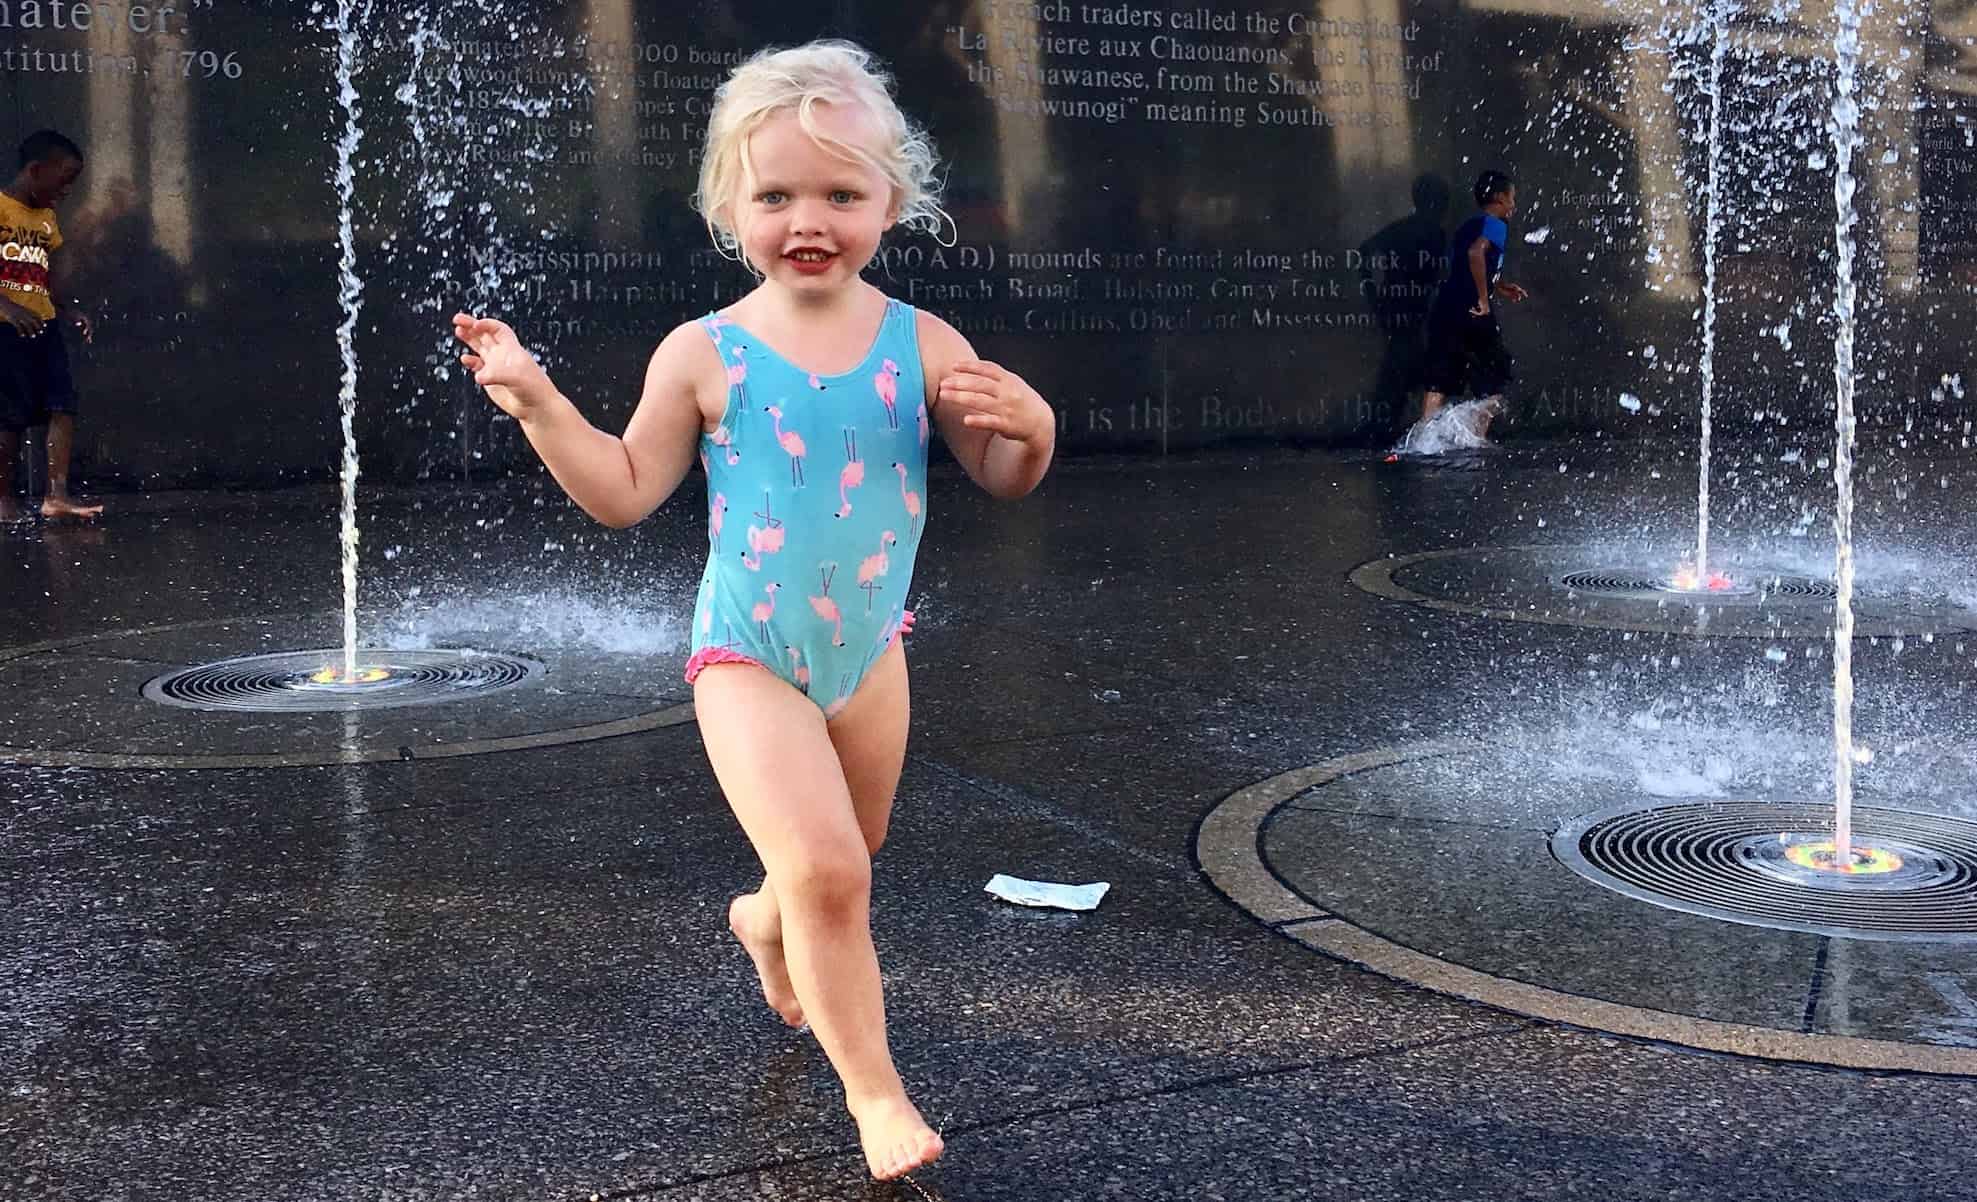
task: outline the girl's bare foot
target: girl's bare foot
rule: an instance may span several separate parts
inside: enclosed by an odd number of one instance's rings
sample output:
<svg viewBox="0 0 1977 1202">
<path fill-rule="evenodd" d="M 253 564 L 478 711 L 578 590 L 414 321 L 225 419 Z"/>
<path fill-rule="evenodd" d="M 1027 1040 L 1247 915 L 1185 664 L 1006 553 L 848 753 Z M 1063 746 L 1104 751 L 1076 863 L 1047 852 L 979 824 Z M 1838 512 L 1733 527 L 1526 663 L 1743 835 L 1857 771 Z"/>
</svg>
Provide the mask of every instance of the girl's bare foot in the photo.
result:
<svg viewBox="0 0 1977 1202">
<path fill-rule="evenodd" d="M 872 1175 L 881 1180 L 894 1179 L 935 1162 L 945 1149 L 940 1136 L 927 1125 L 920 1113 L 902 1093 L 897 1098 L 851 1106 L 851 1110 L 860 1132 L 861 1143 Z"/>
<path fill-rule="evenodd" d="M 771 1007 L 789 1027 L 803 1027 L 805 1019 L 788 974 L 779 925 L 771 926 L 771 920 L 761 913 L 762 900 L 758 894 L 745 894 L 736 897 L 731 903 L 729 919 L 731 929 L 751 957 L 759 976 L 764 996 Z"/>
</svg>

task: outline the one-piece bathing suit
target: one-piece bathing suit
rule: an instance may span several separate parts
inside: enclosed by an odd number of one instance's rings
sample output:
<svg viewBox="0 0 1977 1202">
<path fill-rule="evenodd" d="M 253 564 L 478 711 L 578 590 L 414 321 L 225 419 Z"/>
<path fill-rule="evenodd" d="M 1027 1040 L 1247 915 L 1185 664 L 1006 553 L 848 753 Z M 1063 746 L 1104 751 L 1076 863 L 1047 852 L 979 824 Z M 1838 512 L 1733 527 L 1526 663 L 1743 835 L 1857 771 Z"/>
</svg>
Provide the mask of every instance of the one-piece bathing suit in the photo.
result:
<svg viewBox="0 0 1977 1202">
<path fill-rule="evenodd" d="M 905 605 L 924 524 L 929 424 L 914 309 L 889 298 L 878 336 L 858 367 L 846 373 L 820 376 L 793 365 L 734 322 L 713 313 L 700 320 L 728 372 L 727 407 L 716 429 L 702 436 L 700 459 L 709 479 L 708 558 L 697 597 L 688 682 L 709 664 L 743 662 L 764 667 L 799 689 L 830 716 L 848 701 L 871 666 L 912 623 Z"/>
</svg>

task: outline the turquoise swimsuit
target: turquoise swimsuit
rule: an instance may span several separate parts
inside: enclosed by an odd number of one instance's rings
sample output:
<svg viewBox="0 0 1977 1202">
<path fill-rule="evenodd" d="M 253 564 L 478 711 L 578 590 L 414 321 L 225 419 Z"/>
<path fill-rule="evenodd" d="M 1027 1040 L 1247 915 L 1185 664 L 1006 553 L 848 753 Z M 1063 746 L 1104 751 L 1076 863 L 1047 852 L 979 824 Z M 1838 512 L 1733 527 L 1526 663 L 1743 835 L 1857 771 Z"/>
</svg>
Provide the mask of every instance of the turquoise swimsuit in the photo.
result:
<svg viewBox="0 0 1977 1202">
<path fill-rule="evenodd" d="M 829 716 L 846 704 L 871 666 L 912 623 L 905 604 L 924 523 L 929 424 L 914 309 L 889 298 L 879 334 L 858 368 L 824 377 L 797 368 L 732 321 L 713 313 L 700 320 L 727 369 L 729 401 L 717 429 L 702 436 L 701 462 L 709 477 L 709 555 L 697 598 L 688 682 L 710 663 L 747 662 L 767 668 L 809 696 Z"/>
</svg>

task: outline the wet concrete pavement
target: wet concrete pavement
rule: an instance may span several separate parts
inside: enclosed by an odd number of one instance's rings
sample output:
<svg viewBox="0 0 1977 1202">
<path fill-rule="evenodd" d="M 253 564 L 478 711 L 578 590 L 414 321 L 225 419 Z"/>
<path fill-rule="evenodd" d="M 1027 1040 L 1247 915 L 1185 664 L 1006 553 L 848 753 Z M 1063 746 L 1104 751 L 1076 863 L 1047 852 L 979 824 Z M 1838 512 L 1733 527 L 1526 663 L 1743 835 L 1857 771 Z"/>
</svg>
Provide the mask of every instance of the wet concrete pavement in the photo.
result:
<svg viewBox="0 0 1977 1202">
<path fill-rule="evenodd" d="M 1499 621 L 1371 596 L 1347 581 L 1368 560 L 1437 548 L 1562 543 L 1661 561 L 1693 534 L 1692 470 L 1680 447 L 1540 442 L 1455 468 L 1381 464 L 1374 455 L 1265 453 L 1063 464 L 1034 499 L 997 506 L 937 472 L 910 640 L 916 725 L 892 837 L 877 866 L 875 917 L 899 1066 L 951 1150 L 911 1184 L 868 1184 L 822 1054 L 767 1013 L 723 916 L 755 869 L 687 723 L 576 743 L 552 737 L 582 722 L 540 689 L 362 720 L 361 741 L 410 747 L 409 759 L 323 764 L 347 733 L 317 719 L 142 709 L 129 682 L 212 650 L 204 631 L 263 618 L 272 641 L 324 647 L 335 639 L 336 537 L 328 491 L 116 497 L 100 528 L 25 526 L 0 533 L 0 658 L 6 688 L 0 863 L 10 919 L 0 953 L 0 1195 L 25 1199 L 1054 1198 L 1964 1198 L 1977 1080 L 1949 1072 L 1873 1074 L 1623 1039 L 1413 987 L 1314 952 L 1217 891 L 1197 864 L 1196 825 L 1234 791 L 1288 769 L 1414 740 L 1462 735 L 1493 749 L 1468 770 L 1357 777 L 1348 803 L 1303 797 L 1258 846 L 1286 880 L 1347 881 L 1385 937 L 1505 973 L 1543 957 L 1542 934 L 1479 935 L 1453 890 L 1540 895 L 1584 969 L 1584 987 L 1698 1012 L 1746 993 L 1758 1017 L 1803 1010 L 1803 976 L 1768 977 L 1706 934 L 1670 944 L 1652 907 L 1548 879 L 1522 858 L 1466 855 L 1503 823 L 1537 828 L 1674 776 L 1726 791 L 1818 790 L 1831 663 L 1818 639 L 1713 638 Z M 677 702 L 703 508 L 687 494 L 632 532 L 601 531 L 535 483 L 366 492 L 364 630 L 381 643 L 501 643 L 550 663 L 546 684 L 639 713 Z M 1972 652 L 1948 635 L 1859 647 L 1861 730 L 1878 755 L 1863 792 L 1970 818 Z M 1977 464 L 1944 455 L 1868 479 L 1861 520 L 1866 574 L 1956 609 L 1974 536 L 1959 507 Z M 1823 1001 L 1817 1028 L 1951 1053 L 1973 1034 L 1935 978 L 1977 985 L 1959 951 L 1859 945 L 1876 969 Z M 1725 505 L 1718 546 L 1818 568 L 1825 497 L 1809 464 Z M 1079 915 L 1007 907 L 980 891 L 993 873 L 1114 884 L 1101 910 Z M 236 751 L 257 741 L 292 767 L 159 767 L 144 756 Z M 1444 834 L 1392 871 L 1369 858 L 1410 815 Z M 428 756 L 481 727 L 551 736 L 524 750 Z M 56 745 L 129 758 L 110 768 L 23 762 Z M 1339 846 L 1328 810 L 1378 817 L 1367 847 Z"/>
</svg>

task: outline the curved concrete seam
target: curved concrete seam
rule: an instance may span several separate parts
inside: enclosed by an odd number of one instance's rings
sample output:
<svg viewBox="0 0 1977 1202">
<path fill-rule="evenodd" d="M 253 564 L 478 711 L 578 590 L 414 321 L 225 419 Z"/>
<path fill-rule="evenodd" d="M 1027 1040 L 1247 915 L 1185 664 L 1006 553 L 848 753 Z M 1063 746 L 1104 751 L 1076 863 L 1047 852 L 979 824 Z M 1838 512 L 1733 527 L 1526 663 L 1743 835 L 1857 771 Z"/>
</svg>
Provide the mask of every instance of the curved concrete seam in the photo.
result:
<svg viewBox="0 0 1977 1202">
<path fill-rule="evenodd" d="M 1196 858 L 1213 883 L 1253 916 L 1269 925 L 1328 915 L 1291 890 L 1270 871 L 1257 851 L 1257 840 L 1270 815 L 1291 797 L 1353 773 L 1431 755 L 1481 748 L 1474 740 L 1433 740 L 1351 755 L 1314 766 L 1292 770 L 1253 784 L 1229 796 L 1203 819 L 1196 837 Z"/>
<path fill-rule="evenodd" d="M 1813 1034 L 1700 1018 L 1581 996 L 1493 975 L 1414 951 L 1325 911 L 1284 884 L 1265 862 L 1260 843 L 1271 816 L 1306 791 L 1364 770 L 1485 747 L 1479 739 L 1419 741 L 1361 752 L 1278 774 L 1232 793 L 1205 816 L 1196 833 L 1196 856 L 1211 884 L 1241 910 L 1305 947 L 1406 983 L 1533 1018 L 1629 1037 L 1757 1058 L 1868 1070 L 1977 1076 L 1977 1050 L 1840 1035 Z"/>
<path fill-rule="evenodd" d="M 103 769 L 172 769 L 199 770 L 327 766 L 401 761 L 407 758 L 400 747 L 281 753 L 252 753 L 225 755 L 121 753 L 0 746 L 0 764 L 36 767 Z M 413 760 L 452 758 L 591 741 L 687 723 L 695 720 L 691 701 L 624 718 L 558 730 L 411 748 Z M 312 610 L 206 619 L 119 629 L 0 648 L 0 663 L 74 646 L 118 638 L 252 622 L 273 623 L 332 615 L 340 611 Z"/>
<path fill-rule="evenodd" d="M 1977 1077 L 1977 1050 L 1849 1036 L 1804 1033 L 1701 1018 L 1589 998 L 1484 973 L 1406 948 L 1339 919 L 1285 928 L 1284 933 L 1312 949 L 1419 986 L 1527 1016 L 1613 1034 L 1762 1059 L 1819 1064 L 1873 1071 L 1906 1071 Z"/>
<path fill-rule="evenodd" d="M 178 755 L 25 749 L 0 746 L 0 763 L 37 767 L 108 769 L 186 769 L 191 770 L 328 766 L 402 761 L 407 758 L 399 748 L 377 747 L 341 751 L 224 755 Z M 591 741 L 693 722 L 694 704 L 687 702 L 627 718 L 558 730 L 412 748 L 412 761 L 450 758 L 538 748 Z"/>
<path fill-rule="evenodd" d="M 287 621 L 310 617 L 331 615 L 340 611 L 311 610 L 274 614 L 241 616 L 196 620 L 139 627 L 128 627 L 86 635 L 72 636 L 0 648 L 0 663 L 30 655 L 86 643 L 111 639 L 256 621 L 268 622 Z"/>
</svg>

